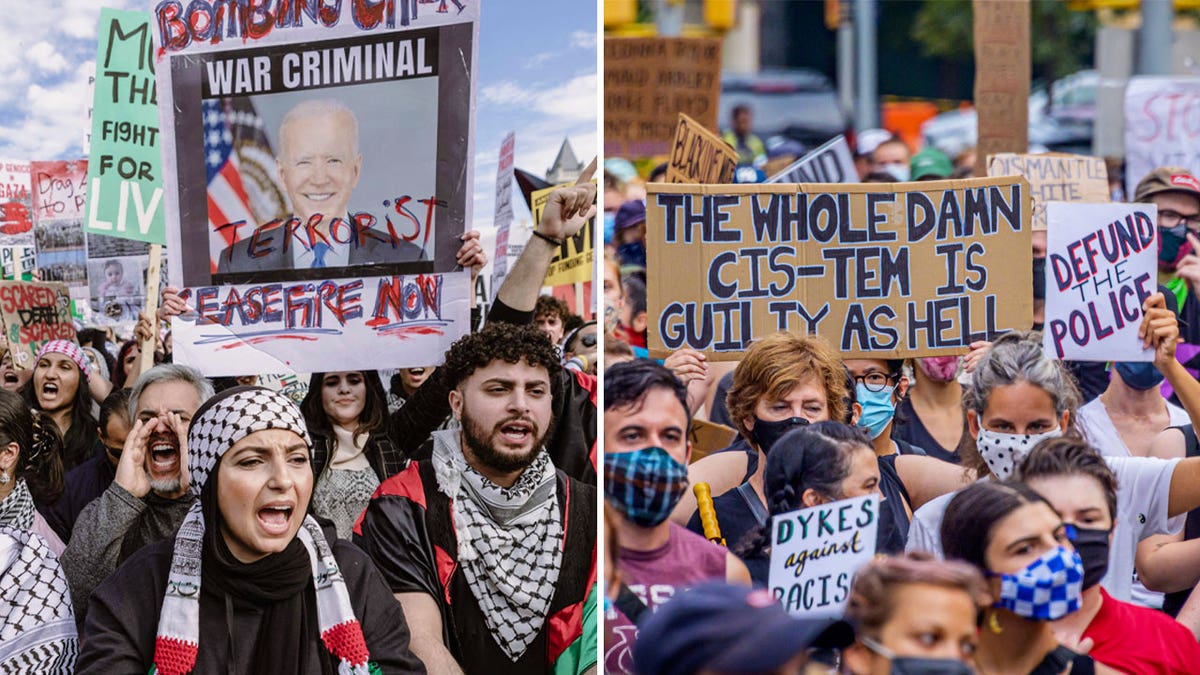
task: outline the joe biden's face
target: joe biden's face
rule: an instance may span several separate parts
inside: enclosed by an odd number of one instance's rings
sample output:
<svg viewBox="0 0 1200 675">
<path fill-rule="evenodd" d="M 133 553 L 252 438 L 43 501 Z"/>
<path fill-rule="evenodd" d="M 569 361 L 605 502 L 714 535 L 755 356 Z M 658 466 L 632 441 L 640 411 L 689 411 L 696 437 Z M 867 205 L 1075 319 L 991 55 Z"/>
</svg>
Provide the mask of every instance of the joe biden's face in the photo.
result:
<svg viewBox="0 0 1200 675">
<path fill-rule="evenodd" d="M 289 196 L 295 215 L 305 222 L 314 214 L 324 215 L 326 226 L 333 217 L 347 218 L 349 200 L 358 180 L 362 159 L 357 149 L 353 122 L 345 112 L 329 112 L 306 115 L 290 120 L 281 130 L 280 177 Z"/>
</svg>

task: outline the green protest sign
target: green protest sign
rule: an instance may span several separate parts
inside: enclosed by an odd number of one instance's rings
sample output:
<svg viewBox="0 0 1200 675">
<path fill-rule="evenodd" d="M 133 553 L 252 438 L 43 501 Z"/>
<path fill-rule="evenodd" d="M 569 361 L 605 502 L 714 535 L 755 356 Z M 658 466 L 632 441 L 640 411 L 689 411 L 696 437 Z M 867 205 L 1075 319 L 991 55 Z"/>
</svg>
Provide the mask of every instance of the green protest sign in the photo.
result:
<svg viewBox="0 0 1200 675">
<path fill-rule="evenodd" d="M 148 13 L 102 8 L 100 20 L 88 174 L 86 231 L 101 234 L 165 245 L 166 236 L 159 137 L 159 125 L 150 20 Z"/>
</svg>

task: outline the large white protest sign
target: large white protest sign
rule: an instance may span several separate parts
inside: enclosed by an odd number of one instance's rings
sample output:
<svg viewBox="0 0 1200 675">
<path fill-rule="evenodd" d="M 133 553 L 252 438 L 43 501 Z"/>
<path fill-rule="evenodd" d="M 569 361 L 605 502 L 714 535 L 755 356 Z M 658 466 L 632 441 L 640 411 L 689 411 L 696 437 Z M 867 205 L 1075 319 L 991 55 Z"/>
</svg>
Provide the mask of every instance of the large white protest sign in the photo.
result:
<svg viewBox="0 0 1200 675">
<path fill-rule="evenodd" d="M 447 345 L 470 331 L 470 271 L 443 274 L 417 275 L 229 286 L 209 286 L 184 289 L 180 296 L 196 311 L 172 319 L 176 359 L 199 368 L 206 376 L 228 376 L 264 372 L 305 372 L 306 366 L 332 371 L 375 369 L 381 365 L 381 353 L 399 367 L 414 367 L 440 364 Z M 313 353 L 320 357 L 314 364 Z"/>
<path fill-rule="evenodd" d="M 810 508 L 777 515 L 771 521 L 771 550 L 768 587 L 790 614 L 808 617 L 841 617 L 848 598 L 851 581 L 855 572 L 875 554 L 879 515 L 879 495 L 869 496 L 837 501 Z"/>
<path fill-rule="evenodd" d="M 776 175 L 768 179 L 766 183 L 835 183 L 858 182 L 858 175 L 849 146 L 841 134 L 805 155 Z"/>
<path fill-rule="evenodd" d="M 444 285 L 442 299 L 470 296 L 469 276 L 453 274 L 465 224 L 472 221 L 474 108 L 479 8 L 478 0 L 459 0 L 450 12 L 428 2 L 301 2 L 217 3 L 164 0 L 156 3 L 151 21 L 157 38 L 155 80 L 136 76 L 122 82 L 121 98 L 135 104 L 156 96 L 159 108 L 168 247 L 171 279 L 179 285 L 227 296 L 244 287 L 292 289 L 300 298 L 315 298 L 334 278 L 360 282 L 365 315 L 369 317 L 376 290 L 398 278 L 438 278 Z M 195 331 L 176 335 L 176 349 L 190 366 L 211 353 L 230 371 L 229 354 L 263 352 L 247 372 L 285 372 L 266 362 L 284 363 L 301 372 L 347 367 L 399 367 L 415 352 L 428 364 L 457 335 L 449 329 L 428 349 L 383 350 L 396 343 L 387 336 L 389 323 L 348 323 L 336 348 L 327 340 L 260 335 L 263 327 L 235 321 L 222 327 L 245 343 L 224 352 L 207 352 L 195 343 L 180 348 L 181 338 L 201 339 Z"/>
<path fill-rule="evenodd" d="M 1194 174 L 1200 173 L 1200 126 L 1197 122 L 1195 106 L 1200 105 L 1200 77 L 1135 77 L 1130 80 L 1125 92 L 1125 169 L 1126 193 L 1132 200 L 1137 185 L 1150 171 L 1162 166 L 1185 168 Z"/>
<path fill-rule="evenodd" d="M 1144 299 L 1156 291 L 1157 235 L 1156 227 L 1157 209 L 1153 204 L 1094 204 L 1049 202 L 1046 209 L 1048 225 L 1044 350 L 1054 358 L 1085 361 L 1152 361 L 1154 349 L 1144 349 L 1138 335 Z"/>
</svg>

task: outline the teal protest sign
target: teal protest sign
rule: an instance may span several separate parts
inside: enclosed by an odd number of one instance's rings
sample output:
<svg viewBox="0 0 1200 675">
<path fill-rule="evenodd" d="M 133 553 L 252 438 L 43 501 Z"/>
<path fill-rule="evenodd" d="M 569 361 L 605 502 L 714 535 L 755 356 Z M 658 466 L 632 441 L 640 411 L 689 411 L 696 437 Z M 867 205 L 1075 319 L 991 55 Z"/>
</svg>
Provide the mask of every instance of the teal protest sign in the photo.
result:
<svg viewBox="0 0 1200 675">
<path fill-rule="evenodd" d="M 87 214 L 85 225 L 87 232 L 161 244 L 166 242 L 158 114 L 150 15 L 144 12 L 122 11 L 105 8 L 101 10 L 88 171 Z"/>
</svg>

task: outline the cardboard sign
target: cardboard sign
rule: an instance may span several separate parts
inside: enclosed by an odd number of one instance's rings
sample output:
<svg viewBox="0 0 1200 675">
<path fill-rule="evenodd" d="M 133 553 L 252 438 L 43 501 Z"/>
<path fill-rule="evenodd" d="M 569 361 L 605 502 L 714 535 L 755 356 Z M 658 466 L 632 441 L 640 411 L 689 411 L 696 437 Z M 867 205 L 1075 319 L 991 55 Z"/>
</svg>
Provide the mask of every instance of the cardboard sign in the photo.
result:
<svg viewBox="0 0 1200 675">
<path fill-rule="evenodd" d="M 1032 230 L 1037 231 L 1046 229 L 1046 203 L 1052 201 L 1082 203 L 1105 203 L 1110 201 L 1106 167 L 1103 158 L 1060 153 L 1024 154 L 1002 153 L 988 158 L 987 175 L 992 176 L 1022 175 L 1030 184 L 1033 213 Z"/>
<path fill-rule="evenodd" d="M 1051 202 L 1046 206 L 1049 225 L 1047 248 L 1044 351 L 1053 358 L 1083 361 L 1153 361 L 1154 349 L 1144 349 L 1138 334 L 1143 315 L 1142 304 L 1157 288 L 1157 208 L 1152 204 L 1075 204 Z"/>
<path fill-rule="evenodd" d="M 593 280 L 594 266 L 594 249 L 593 238 L 595 218 L 593 217 L 573 236 L 565 240 L 555 255 L 547 272 L 543 285 L 549 287 L 560 286 L 566 284 L 585 283 Z M 531 194 L 531 209 L 534 224 L 539 223 L 550 195 L 562 185 L 535 191 Z"/>
<path fill-rule="evenodd" d="M 0 283 L 0 318 L 15 367 L 21 370 L 33 369 L 36 353 L 46 342 L 59 339 L 75 341 L 76 333 L 71 317 L 69 293 L 65 284 L 53 282 L 43 283 L 5 281 Z"/>
<path fill-rule="evenodd" d="M 312 301 L 311 314 L 334 315 L 328 293 L 350 294 L 347 284 L 360 284 L 363 321 L 342 314 L 346 324 L 284 339 L 273 331 L 295 321 L 287 310 L 267 327 L 254 312 L 222 326 L 225 339 L 255 347 L 216 351 L 210 329 L 176 334 L 176 352 L 183 362 L 226 372 L 272 372 L 261 351 L 280 362 L 279 372 L 336 369 L 353 361 L 370 368 L 432 362 L 468 322 L 396 333 L 383 328 L 400 320 L 381 315 L 379 325 L 367 326 L 377 294 L 402 279 L 437 279 L 441 299 L 469 297 L 469 275 L 452 273 L 465 224 L 472 221 L 474 108 L 479 2 L 460 0 L 447 12 L 433 4 L 409 2 L 261 3 L 257 7 L 164 0 L 156 3 L 152 19 L 156 37 L 155 82 L 122 82 L 119 101 L 138 103 L 157 92 L 163 160 L 168 249 L 189 254 L 169 256 L 169 277 L 174 283 L 225 298 L 247 289 L 288 288 L 296 308 Z M 404 350 L 383 352 L 402 334 L 409 338 Z M 409 348 L 422 330 L 421 349 Z M 315 336 L 344 334 L 341 341 Z"/>
<path fill-rule="evenodd" d="M 717 451 L 730 446 L 738 436 L 737 431 L 727 426 L 701 419 L 693 419 L 689 431 L 689 440 L 692 444 L 692 452 L 689 464 L 693 464 Z"/>
<path fill-rule="evenodd" d="M 173 318 L 176 361 L 192 365 L 208 376 L 227 376 L 263 372 L 304 372 L 374 369 L 381 365 L 381 354 L 386 353 L 400 368 L 440 364 L 447 345 L 470 331 L 469 271 L 444 274 L 326 280 L 319 283 L 305 282 L 187 288 L 180 295 L 196 312 Z M 319 362 L 312 361 L 314 352 L 320 356 Z"/>
<path fill-rule="evenodd" d="M 814 618 L 840 617 L 848 600 L 851 581 L 856 571 L 874 557 L 879 517 L 879 495 L 869 496 L 843 500 L 773 516 L 771 523 L 771 548 L 768 583 L 771 592 L 791 615 Z"/>
<path fill-rule="evenodd" d="M 848 143 L 843 135 L 838 135 L 768 179 L 766 183 L 837 183 L 858 182 L 859 178 Z"/>
<path fill-rule="evenodd" d="M 605 155 L 612 157 L 640 158 L 668 154 L 679 113 L 684 113 L 709 130 L 716 131 L 722 62 L 720 38 L 678 37 L 604 37 L 604 133 Z"/>
<path fill-rule="evenodd" d="M 974 100 L 978 123 L 977 155 L 981 157 L 1007 152 L 1022 153 L 1028 151 L 1028 101 L 1030 94 L 1030 3 L 1007 0 L 973 0 L 974 40 L 976 70 Z M 978 161 L 975 170 L 975 176 L 987 176 L 987 166 Z"/>
<path fill-rule="evenodd" d="M 707 353 L 713 360 L 738 360 L 753 341 L 779 330 L 821 334 L 845 357 L 901 358 L 965 353 L 969 344 L 1012 329 L 1028 329 L 1032 322 L 1032 286 L 1029 184 L 1019 177 L 889 184 L 716 186 L 648 184 L 647 255 L 650 350 L 661 353 L 686 346 Z"/>
<path fill-rule="evenodd" d="M 688 115 L 680 113 L 672 146 L 665 182 L 674 183 L 701 183 L 708 184 L 731 183 L 738 160 L 738 153 L 720 137 L 704 128 Z"/>
<path fill-rule="evenodd" d="M 1125 92 L 1124 114 L 1125 124 L 1125 162 L 1126 195 L 1133 200 L 1137 184 L 1151 171 L 1162 166 L 1185 168 L 1194 175 L 1200 175 L 1200 125 L 1195 123 L 1195 107 L 1200 101 L 1200 77 L 1146 77 L 1140 76 L 1130 79 Z"/>
<path fill-rule="evenodd" d="M 154 89 L 153 52 L 149 13 L 102 8 L 99 26 L 99 41 L 96 56 L 98 82 L 93 90 L 89 158 L 87 181 L 89 198 L 85 226 L 88 232 L 121 237 L 152 243 L 166 244 L 163 179 L 158 110 L 154 97 L 136 95 L 136 87 Z"/>
</svg>

